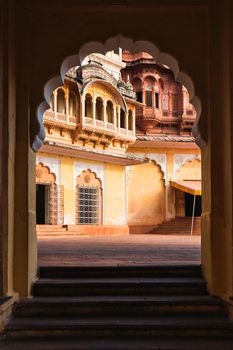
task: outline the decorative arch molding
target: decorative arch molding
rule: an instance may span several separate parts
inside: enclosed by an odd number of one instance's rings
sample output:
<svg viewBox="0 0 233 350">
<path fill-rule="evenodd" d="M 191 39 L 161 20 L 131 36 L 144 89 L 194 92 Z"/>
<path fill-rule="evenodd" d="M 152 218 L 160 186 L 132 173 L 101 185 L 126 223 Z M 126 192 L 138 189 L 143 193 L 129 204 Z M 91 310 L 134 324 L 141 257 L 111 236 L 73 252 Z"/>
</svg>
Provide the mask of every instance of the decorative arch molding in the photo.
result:
<svg viewBox="0 0 233 350">
<path fill-rule="evenodd" d="M 97 176 L 97 174 L 90 169 L 85 169 L 87 170 L 83 170 L 81 174 L 77 177 L 76 181 L 76 185 L 88 187 L 96 187 L 101 188 L 102 186 L 102 182 Z"/>
<path fill-rule="evenodd" d="M 49 168 L 51 173 L 52 173 L 55 175 L 56 179 L 56 182 L 59 186 L 60 184 L 60 159 L 47 157 L 40 156 L 36 156 L 36 163 L 40 163 Z"/>
<path fill-rule="evenodd" d="M 50 168 L 46 166 L 41 162 L 36 165 L 36 182 L 39 183 L 43 183 L 54 184 L 56 181 L 56 175 L 50 171 Z"/>
<path fill-rule="evenodd" d="M 49 218 L 47 223 L 54 225 L 59 224 L 63 224 L 64 218 L 64 190 L 63 186 L 59 186 L 56 181 L 57 179 L 56 174 L 52 172 L 49 166 L 45 165 L 40 161 L 36 166 L 36 183 L 43 185 L 49 185 L 49 196 L 47 205 L 49 209 Z"/>
<path fill-rule="evenodd" d="M 102 185 L 104 188 L 104 166 L 100 165 L 98 165 L 86 162 L 81 162 L 75 161 L 74 164 L 74 183 L 76 183 L 76 178 L 81 175 L 83 171 L 86 171 L 86 169 L 90 169 L 93 173 L 95 173 L 97 177 L 101 180 Z"/>
<path fill-rule="evenodd" d="M 93 79 L 93 80 L 89 82 L 89 83 L 85 85 L 81 94 L 85 95 L 86 90 L 95 83 L 99 83 L 99 84 L 104 86 L 105 88 L 109 88 L 112 94 L 115 94 L 116 96 L 115 100 L 117 101 L 126 114 L 127 112 L 127 105 L 124 98 L 120 92 L 109 82 L 104 81 L 100 79 Z M 98 98 L 98 96 L 95 97 Z"/>
<path fill-rule="evenodd" d="M 99 165 L 87 162 L 83 162 L 75 161 L 74 164 L 74 169 L 73 186 L 73 190 L 75 194 L 76 188 L 76 179 L 81 175 L 84 170 L 85 172 L 88 168 L 89 169 L 94 173 L 95 173 L 97 178 L 101 181 L 102 187 L 102 223 L 105 224 L 105 211 L 106 213 L 105 207 L 106 203 L 105 202 L 105 176 L 104 167 L 103 165 Z M 74 202 L 74 206 L 73 218 L 76 218 L 76 202 Z"/>
<path fill-rule="evenodd" d="M 42 101 L 37 110 L 37 118 L 39 125 L 39 130 L 37 134 L 32 136 L 32 148 L 37 152 L 43 142 L 45 131 L 44 133 L 43 120 L 43 113 L 49 108 L 50 98 L 54 89 L 61 85 L 64 81 L 66 72 L 72 67 L 80 65 L 83 59 L 92 52 L 105 54 L 106 52 L 117 49 L 120 46 L 123 50 L 127 49 L 134 53 L 141 51 L 145 51 L 152 55 L 157 62 L 168 66 L 172 71 L 176 80 L 183 84 L 189 92 L 190 101 L 196 109 L 197 117 L 196 122 L 193 128 L 193 134 L 195 138 L 195 141 L 200 148 L 204 148 L 206 144 L 206 141 L 201 134 L 199 127 L 199 120 L 201 113 L 201 103 L 199 98 L 195 94 L 194 85 L 191 78 L 185 72 L 181 71 L 177 60 L 170 54 L 162 51 L 155 45 L 151 42 L 144 40 L 135 41 L 131 38 L 124 37 L 123 35 L 119 34 L 104 41 L 106 42 L 92 41 L 88 42 L 80 47 L 78 54 L 66 57 L 61 64 L 59 75 L 52 78 L 44 85 L 44 97 L 45 101 Z"/>
<path fill-rule="evenodd" d="M 91 169 L 87 169 L 82 171 L 80 175 L 76 179 L 76 201 L 75 210 L 76 224 L 97 225 L 102 225 L 103 199 L 102 182 L 97 176 L 95 172 L 94 173 Z M 90 206 L 90 200 L 91 202 L 92 208 L 90 212 L 89 209 L 83 210 L 83 208 L 89 208 Z M 85 199 L 87 195 L 88 206 L 85 207 Z M 97 208 L 99 210 L 93 212 L 93 208 Z"/>
<path fill-rule="evenodd" d="M 147 80 L 153 82 L 153 84 L 157 83 L 158 79 L 157 81 L 157 78 L 150 73 L 146 73 L 143 77 L 143 82 L 145 82 Z"/>
<path fill-rule="evenodd" d="M 162 174 L 162 178 L 164 181 L 166 186 L 168 184 L 168 180 L 167 163 L 167 155 L 164 153 L 128 153 L 127 151 L 127 155 L 131 156 L 135 156 L 141 159 L 152 161 L 156 164 L 154 165 L 158 165 Z"/>
<path fill-rule="evenodd" d="M 173 161 L 173 178 L 175 179 L 177 175 L 177 174 L 181 168 L 181 167 L 185 165 L 186 163 L 191 162 L 194 160 L 198 160 L 201 161 L 201 155 L 199 154 L 174 154 Z"/>
</svg>

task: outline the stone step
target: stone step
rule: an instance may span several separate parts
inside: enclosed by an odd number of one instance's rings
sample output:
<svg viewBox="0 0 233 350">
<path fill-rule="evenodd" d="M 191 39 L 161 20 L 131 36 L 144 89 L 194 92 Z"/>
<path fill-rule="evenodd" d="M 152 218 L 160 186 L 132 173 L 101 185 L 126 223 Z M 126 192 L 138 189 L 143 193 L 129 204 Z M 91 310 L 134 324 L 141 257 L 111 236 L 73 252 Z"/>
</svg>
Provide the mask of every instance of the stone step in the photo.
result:
<svg viewBox="0 0 233 350">
<path fill-rule="evenodd" d="M 144 315 L 150 316 L 174 314 L 205 315 L 225 315 L 223 304 L 217 298 L 206 296 L 179 296 L 175 295 L 171 296 L 154 296 L 146 295 L 142 296 L 138 296 L 101 296 L 77 297 L 69 298 L 65 297 L 61 298 L 35 298 L 22 300 L 16 304 L 13 313 L 14 317 L 78 317 L 92 315 L 92 317 L 103 316 L 137 316 Z"/>
<path fill-rule="evenodd" d="M 132 277 L 128 278 L 94 278 L 60 279 L 40 279 L 34 283 L 33 290 L 33 294 L 37 297 L 41 296 L 45 297 L 52 296 L 64 296 L 97 295 L 124 295 L 161 294 L 169 295 L 174 294 L 188 294 L 192 295 L 199 294 L 206 294 L 206 283 L 200 278 L 135 278 Z"/>
<path fill-rule="evenodd" d="M 202 277 L 200 266 L 195 265 L 178 266 L 146 266 L 58 267 L 46 267 L 40 268 L 40 277 L 34 284 L 33 291 L 34 297 L 22 300 L 15 304 L 13 315 L 6 328 L 4 340 L 0 341 L 0 350 L 106 350 L 185 350 L 233 350 L 233 323 L 228 320 L 222 301 L 207 294 L 206 284 Z"/>
<path fill-rule="evenodd" d="M 153 230 L 149 233 L 161 234 L 165 234 L 184 235 L 190 235 L 191 229 L 192 218 L 190 217 L 176 217 L 176 218 L 169 221 L 164 222 L 160 224 Z M 194 222 L 193 231 L 193 235 L 197 235 L 201 233 L 201 218 L 199 217 L 195 217 Z"/>
<path fill-rule="evenodd" d="M 36 229 L 39 230 L 45 230 L 43 231 L 50 230 L 62 230 L 66 231 L 68 229 L 62 225 L 50 225 L 44 224 L 46 225 L 41 224 L 37 224 L 39 225 L 36 225 Z"/>
<path fill-rule="evenodd" d="M 167 339 L 173 337 L 179 338 L 198 337 L 211 337 L 224 339 L 229 338 L 233 340 L 233 324 L 225 317 L 201 317 L 197 318 L 184 316 L 180 317 L 175 316 L 173 317 L 159 317 L 147 318 L 143 317 L 139 318 L 123 318 L 119 317 L 115 318 L 106 317 L 102 318 L 47 318 L 14 318 L 9 324 L 5 334 L 9 337 L 27 338 L 34 337 L 44 337 L 48 338 L 59 337 L 75 337 L 89 339 L 94 337 L 102 339 L 106 338 L 130 337 L 128 338 L 138 339 L 154 337 L 162 337 Z"/>
<path fill-rule="evenodd" d="M 170 277 L 201 277 L 201 265 L 171 265 L 173 266 L 165 265 L 160 266 L 158 265 L 148 265 L 126 266 L 120 265 L 122 266 L 81 266 L 83 267 L 75 266 L 45 266 L 39 268 L 39 274 L 40 278 L 45 279 L 49 278 L 50 279 L 63 278 L 61 279 L 78 278 L 92 278 L 103 277 L 107 278 L 118 277 L 118 278 L 125 277 L 129 278 L 130 277 L 165 277 L 163 278 Z"/>
<path fill-rule="evenodd" d="M 24 340 L 20 339 L 5 339 L 3 336 L 0 340 L 0 349 L 3 350 L 233 350 L 233 344 L 232 339 L 220 339 L 216 340 L 215 338 L 202 338 L 198 337 L 185 339 L 176 338 L 162 339 L 157 337 L 155 338 L 151 337 L 148 339 L 143 338 L 143 339 L 122 338 L 113 339 L 109 338 L 101 339 L 97 338 L 87 339 L 78 339 L 74 338 L 70 339 L 46 339 L 36 338 Z"/>
<path fill-rule="evenodd" d="M 171 234 L 175 236 L 191 236 L 191 232 L 190 230 L 185 231 L 181 230 L 177 231 L 168 229 L 162 229 L 164 230 L 160 230 L 155 232 L 154 231 L 149 233 L 152 234 L 165 235 L 171 235 Z M 196 236 L 200 235 L 200 234 L 199 230 L 198 232 L 193 231 L 192 233 L 193 237 L 194 235 Z"/>
</svg>

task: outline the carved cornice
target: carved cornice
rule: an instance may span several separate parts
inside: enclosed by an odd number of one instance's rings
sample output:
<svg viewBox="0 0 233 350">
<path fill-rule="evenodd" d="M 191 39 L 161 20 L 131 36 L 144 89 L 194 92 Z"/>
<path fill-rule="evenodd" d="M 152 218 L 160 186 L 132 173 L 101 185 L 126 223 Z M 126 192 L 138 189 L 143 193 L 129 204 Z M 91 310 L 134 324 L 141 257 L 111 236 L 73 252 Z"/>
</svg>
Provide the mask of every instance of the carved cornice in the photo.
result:
<svg viewBox="0 0 233 350">
<path fill-rule="evenodd" d="M 69 130 L 75 130 L 76 128 L 76 124 L 73 124 L 73 125 L 66 122 L 62 122 L 57 120 L 53 120 L 45 118 L 44 119 L 44 125 L 47 126 L 54 128 L 64 129 Z"/>
</svg>

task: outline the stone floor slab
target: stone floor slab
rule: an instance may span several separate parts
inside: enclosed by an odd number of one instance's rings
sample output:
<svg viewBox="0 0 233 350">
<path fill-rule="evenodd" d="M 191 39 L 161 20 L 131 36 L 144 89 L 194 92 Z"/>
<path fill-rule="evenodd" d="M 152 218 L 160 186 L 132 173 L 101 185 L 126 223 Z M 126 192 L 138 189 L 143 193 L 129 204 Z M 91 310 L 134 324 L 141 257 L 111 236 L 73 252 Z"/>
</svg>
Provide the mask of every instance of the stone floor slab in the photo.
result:
<svg viewBox="0 0 233 350">
<path fill-rule="evenodd" d="M 200 264 L 200 236 L 180 236 L 158 235 L 152 235 L 144 234 L 144 235 L 114 236 L 99 236 L 95 237 L 69 236 L 65 235 L 56 237 L 38 237 L 39 266 L 66 266 L 79 265 L 83 266 L 104 265 L 130 265 L 183 264 Z"/>
</svg>

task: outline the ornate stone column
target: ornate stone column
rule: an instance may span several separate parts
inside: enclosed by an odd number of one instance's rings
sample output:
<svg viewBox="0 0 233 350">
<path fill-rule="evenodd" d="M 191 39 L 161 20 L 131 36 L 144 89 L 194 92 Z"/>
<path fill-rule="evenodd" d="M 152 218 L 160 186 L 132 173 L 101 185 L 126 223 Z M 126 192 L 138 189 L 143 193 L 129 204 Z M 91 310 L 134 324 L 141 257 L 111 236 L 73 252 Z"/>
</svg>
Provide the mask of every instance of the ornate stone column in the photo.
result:
<svg viewBox="0 0 233 350">
<path fill-rule="evenodd" d="M 126 132 L 128 136 L 128 122 L 129 122 L 128 118 L 129 118 L 128 112 L 129 111 L 125 112 L 126 124 Z"/>
<path fill-rule="evenodd" d="M 155 108 L 156 106 L 155 99 L 155 95 L 156 89 L 155 91 L 155 86 L 153 86 L 152 89 L 152 107 Z"/>
<path fill-rule="evenodd" d="M 57 91 L 56 89 L 53 93 L 54 99 L 54 114 L 56 120 L 57 118 Z"/>
<path fill-rule="evenodd" d="M 92 102 L 93 103 L 92 107 L 93 115 L 93 124 L 95 127 L 96 123 L 96 99 L 95 94 L 94 94 Z"/>
<path fill-rule="evenodd" d="M 113 108 L 114 110 L 113 109 L 114 117 L 114 129 L 116 129 L 117 125 L 117 107 L 115 104 Z"/>
<path fill-rule="evenodd" d="M 136 126 L 136 108 L 134 108 L 133 113 L 133 136 L 135 136 Z"/>
<path fill-rule="evenodd" d="M 168 106 L 169 116 L 172 116 L 173 106 L 173 100 L 172 102 L 173 97 L 172 90 L 169 90 L 168 95 Z"/>
<path fill-rule="evenodd" d="M 66 117 L 68 117 L 69 113 L 69 90 L 70 89 L 66 88 L 65 95 L 66 109 Z"/>
<path fill-rule="evenodd" d="M 187 91 L 185 87 L 183 86 L 182 85 L 182 90 L 183 104 L 183 115 L 187 114 L 186 113 L 187 103 Z"/>
<path fill-rule="evenodd" d="M 117 106 L 118 116 L 117 114 L 118 122 L 118 131 L 120 134 L 120 113 L 121 107 L 119 106 Z"/>
<path fill-rule="evenodd" d="M 81 117 L 82 115 L 81 120 L 82 125 L 85 124 L 85 95 L 82 95 L 81 106 Z"/>
<path fill-rule="evenodd" d="M 104 113 L 104 128 L 108 127 L 107 126 L 107 122 L 106 107 L 106 96 L 103 103 Z"/>
</svg>

